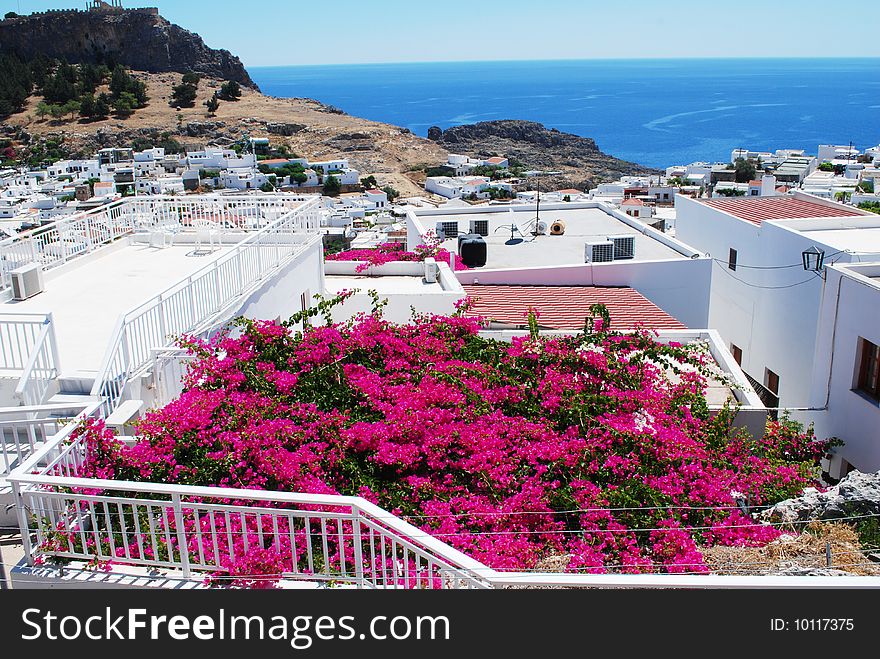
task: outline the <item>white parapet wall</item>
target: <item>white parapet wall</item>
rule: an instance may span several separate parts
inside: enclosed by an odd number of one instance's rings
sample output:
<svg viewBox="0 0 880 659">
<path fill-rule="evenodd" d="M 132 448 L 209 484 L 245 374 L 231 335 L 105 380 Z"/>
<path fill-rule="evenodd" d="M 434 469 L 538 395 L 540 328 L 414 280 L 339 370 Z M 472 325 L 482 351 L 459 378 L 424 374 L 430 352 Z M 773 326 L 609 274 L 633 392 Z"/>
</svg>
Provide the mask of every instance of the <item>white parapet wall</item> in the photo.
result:
<svg viewBox="0 0 880 659">
<path fill-rule="evenodd" d="M 411 320 L 413 308 L 419 314 L 451 315 L 456 309 L 456 304 L 467 296 L 463 288 L 447 263 L 437 263 L 438 270 L 436 282 L 429 284 L 426 280 L 426 264 L 422 262 L 391 262 L 357 271 L 364 264 L 353 261 L 327 261 L 324 266 L 329 295 L 337 293 L 342 289 L 359 289 L 356 293 L 333 311 L 334 322 L 345 321 L 359 313 L 370 313 L 373 303 L 368 291 L 375 290 L 381 300 L 389 301 L 383 310 L 383 317 L 395 323 L 406 323 Z"/>
</svg>

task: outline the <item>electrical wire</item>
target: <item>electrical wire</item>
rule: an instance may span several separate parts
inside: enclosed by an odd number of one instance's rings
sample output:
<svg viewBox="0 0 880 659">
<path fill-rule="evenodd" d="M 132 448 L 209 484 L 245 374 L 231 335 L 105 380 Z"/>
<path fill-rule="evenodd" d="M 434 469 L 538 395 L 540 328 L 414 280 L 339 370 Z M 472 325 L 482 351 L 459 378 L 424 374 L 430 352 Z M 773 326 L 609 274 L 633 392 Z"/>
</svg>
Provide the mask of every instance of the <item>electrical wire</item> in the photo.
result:
<svg viewBox="0 0 880 659">
<path fill-rule="evenodd" d="M 769 270 L 799 268 L 803 268 L 803 262 L 794 264 L 774 266 L 755 266 L 745 265 L 738 263 L 736 264 L 737 269 L 743 268 L 744 269 Z M 855 254 L 849 250 L 840 250 L 825 256 L 825 258 L 829 259 L 843 253 Z M 721 259 L 712 258 L 712 260 L 727 267 L 728 262 Z"/>
<path fill-rule="evenodd" d="M 802 285 L 814 281 L 817 277 L 821 279 L 822 277 L 815 272 L 813 277 L 802 281 L 787 285 L 775 286 L 764 286 L 750 283 L 732 274 L 732 272 L 729 268 L 725 267 L 722 270 L 735 280 L 751 288 L 767 290 L 780 290 L 787 289 Z"/>
<path fill-rule="evenodd" d="M 542 536 L 588 534 L 626 533 L 718 531 L 733 529 L 768 528 L 793 529 L 800 525 L 807 525 L 817 522 L 829 523 L 863 519 L 880 518 L 880 513 L 869 513 L 861 515 L 855 515 L 823 519 L 794 520 L 782 522 L 757 522 L 746 524 L 721 524 L 712 526 L 660 527 L 644 527 L 613 529 L 602 528 L 590 529 L 561 529 L 490 531 L 470 531 L 465 529 L 454 533 L 431 533 L 417 529 L 419 533 L 410 533 L 406 539 L 411 540 L 466 536 L 530 536 L 535 535 Z M 124 537 L 137 535 L 135 531 L 130 532 L 118 530 L 55 529 L 70 534 L 102 539 L 110 535 Z M 255 529 L 241 528 L 235 530 L 227 529 L 215 532 L 218 537 L 231 533 L 236 536 L 246 534 L 251 535 L 259 532 Z M 328 536 L 345 538 L 354 537 L 354 533 L 343 530 L 326 531 Z M 189 532 L 194 536 L 204 536 L 209 537 L 213 534 L 205 530 Z M 327 524 L 342 522 L 353 521 L 348 519 L 336 520 L 329 518 Z M 268 536 L 274 535 L 274 529 L 262 530 L 263 535 Z M 310 532 L 310 536 L 319 537 L 322 533 Z M 150 536 L 140 533 L 145 539 Z M 159 530 L 156 537 L 162 534 Z"/>
</svg>

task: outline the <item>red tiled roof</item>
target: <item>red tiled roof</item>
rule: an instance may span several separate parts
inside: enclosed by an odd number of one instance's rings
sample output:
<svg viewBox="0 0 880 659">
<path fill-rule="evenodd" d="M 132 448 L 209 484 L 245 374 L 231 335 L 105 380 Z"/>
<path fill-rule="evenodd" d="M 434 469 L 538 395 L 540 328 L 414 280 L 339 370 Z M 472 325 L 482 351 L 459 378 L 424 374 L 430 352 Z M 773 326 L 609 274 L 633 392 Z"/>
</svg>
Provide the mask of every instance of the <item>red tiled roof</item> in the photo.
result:
<svg viewBox="0 0 880 659">
<path fill-rule="evenodd" d="M 567 189 L 558 190 L 557 193 L 570 194 L 579 194 L 583 191 L 576 189 L 571 188 Z"/>
<path fill-rule="evenodd" d="M 637 198 L 629 198 L 624 200 L 621 205 L 634 206 L 643 206 L 644 202 Z"/>
<path fill-rule="evenodd" d="M 529 307 L 540 313 L 539 324 L 543 327 L 562 330 L 582 330 L 591 304 L 603 303 L 611 315 L 612 329 L 630 329 L 639 324 L 651 329 L 682 329 L 686 327 L 630 287 L 556 286 L 472 285 L 467 285 L 463 287 L 474 303 L 467 315 L 484 317 L 489 320 L 514 326 L 526 326 Z"/>
<path fill-rule="evenodd" d="M 705 205 L 758 225 L 765 220 L 815 218 L 861 216 L 859 212 L 841 205 L 828 206 L 806 200 L 789 197 L 755 197 L 751 198 L 732 198 L 700 199 L 699 202 Z"/>
<path fill-rule="evenodd" d="M 760 180 L 752 180 L 748 182 L 749 186 L 762 186 L 762 181 Z"/>
<path fill-rule="evenodd" d="M 277 164 L 286 164 L 290 162 L 289 159 L 281 158 L 276 159 L 269 159 L 258 161 L 258 164 L 270 165 Z"/>
<path fill-rule="evenodd" d="M 496 157 L 491 157 L 487 159 L 487 162 L 492 163 L 498 163 L 502 162 L 507 159 L 506 158 Z"/>
</svg>

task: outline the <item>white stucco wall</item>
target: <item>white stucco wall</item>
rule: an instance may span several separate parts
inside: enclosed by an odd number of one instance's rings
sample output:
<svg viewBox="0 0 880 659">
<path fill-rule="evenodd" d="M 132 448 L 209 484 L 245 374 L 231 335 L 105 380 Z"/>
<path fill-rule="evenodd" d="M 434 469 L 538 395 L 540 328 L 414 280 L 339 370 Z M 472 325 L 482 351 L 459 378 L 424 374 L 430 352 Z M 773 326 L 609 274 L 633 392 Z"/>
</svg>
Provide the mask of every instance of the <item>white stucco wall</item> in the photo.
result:
<svg viewBox="0 0 880 659">
<path fill-rule="evenodd" d="M 718 330 L 729 347 L 734 344 L 743 350 L 742 369 L 764 384 L 767 368 L 780 376 L 779 391 L 780 405 L 784 407 L 806 407 L 810 398 L 813 356 L 816 350 L 817 321 L 824 283 L 822 277 L 803 270 L 801 252 L 816 245 L 836 261 L 849 263 L 854 257 L 820 241 L 817 234 L 797 232 L 798 222 L 764 222 L 759 226 L 733 217 L 680 195 L 676 200 L 677 217 L 676 224 L 677 238 L 707 253 L 713 259 L 710 309 L 708 326 Z M 732 272 L 728 267 L 729 248 L 737 249 L 737 270 Z M 823 220 L 805 220 L 800 226 L 818 228 Z"/>
<path fill-rule="evenodd" d="M 818 325 L 817 344 L 812 377 L 811 406 L 820 409 L 795 414 L 796 418 L 805 422 L 814 422 L 817 435 L 824 437 L 837 437 L 845 442 L 844 446 L 836 450 L 836 455 L 863 471 L 877 471 L 880 467 L 880 404 L 856 391 L 859 362 L 858 347 L 862 338 L 880 346 L 880 263 L 867 265 L 835 266 L 827 269 L 826 289 L 821 302 Z"/>
</svg>

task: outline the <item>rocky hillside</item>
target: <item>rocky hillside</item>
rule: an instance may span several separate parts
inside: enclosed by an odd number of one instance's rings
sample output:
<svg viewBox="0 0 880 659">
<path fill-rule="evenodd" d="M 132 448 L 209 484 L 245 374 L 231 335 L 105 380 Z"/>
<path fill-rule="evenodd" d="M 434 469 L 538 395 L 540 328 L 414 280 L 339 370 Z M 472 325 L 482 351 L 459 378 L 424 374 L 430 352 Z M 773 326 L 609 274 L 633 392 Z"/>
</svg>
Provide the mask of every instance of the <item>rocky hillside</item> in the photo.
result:
<svg viewBox="0 0 880 659">
<path fill-rule="evenodd" d="M 424 170 L 445 163 L 449 152 L 479 156 L 502 155 L 516 160 L 528 169 L 559 170 L 560 176 L 539 178 L 541 189 L 588 188 L 624 174 L 656 173 L 650 169 L 603 154 L 593 140 L 557 131 L 532 122 L 507 120 L 481 123 L 448 129 L 432 128 L 427 140 L 403 128 L 353 117 L 320 102 L 302 98 L 281 99 L 262 95 L 238 58 L 227 51 L 208 48 L 200 36 L 168 22 L 153 9 L 97 11 L 58 11 L 0 20 L 0 53 L 13 53 L 26 60 L 42 55 L 75 63 L 121 63 L 145 84 L 149 102 L 129 117 L 76 118 L 75 114 L 52 118 L 38 115 L 39 91 L 28 99 L 23 109 L 0 125 L 0 137 L 11 139 L 13 149 L 25 159 L 31 157 L 40 163 L 51 157 L 86 157 L 102 146 L 162 146 L 198 148 L 210 144 L 227 145 L 249 137 L 270 137 L 275 145 L 284 143 L 291 152 L 312 159 L 345 156 L 364 176 L 374 174 L 381 185 L 392 185 L 405 196 L 423 194 Z M 169 104 L 173 88 L 187 70 L 202 74 L 194 107 L 177 109 Z M 208 114 L 205 105 L 226 79 L 241 83 L 244 93 L 238 102 L 222 102 L 215 114 Z M 107 92 L 106 82 L 95 93 Z"/>
<path fill-rule="evenodd" d="M 105 146 L 159 145 L 168 138 L 188 148 L 198 148 L 211 144 L 224 145 L 250 137 L 269 137 L 274 145 L 286 144 L 293 153 L 312 159 L 346 157 L 363 175 L 374 174 L 381 185 L 391 185 L 407 196 L 425 193 L 418 181 L 421 169 L 446 162 L 447 152 L 441 146 L 399 127 L 354 117 L 314 100 L 300 98 L 284 99 L 266 96 L 255 90 L 244 88 L 241 99 L 236 102 L 221 102 L 215 115 L 209 115 L 204 104 L 220 86 L 222 80 L 205 78 L 199 84 L 195 107 L 178 109 L 169 106 L 172 87 L 180 82 L 181 74 L 133 72 L 134 76 L 146 84 L 149 103 L 126 119 L 112 116 L 102 120 L 38 118 L 36 108 L 42 97 L 32 95 L 23 111 L 7 118 L 0 126 L 0 138 L 12 139 L 16 150 L 23 157 L 40 149 L 48 141 L 61 141 L 64 153 L 71 157 L 85 157 Z"/>
<path fill-rule="evenodd" d="M 540 123 L 518 120 L 500 120 L 453 127 L 444 131 L 436 127 L 429 129 L 428 137 L 451 152 L 482 156 L 499 155 L 515 159 L 530 168 L 559 171 L 563 172 L 562 178 L 569 180 L 574 187 L 590 187 L 601 181 L 613 180 L 623 175 L 659 174 L 657 170 L 615 158 L 600 151 L 594 140 L 546 127 Z"/>
<path fill-rule="evenodd" d="M 209 48 L 200 36 L 171 23 L 152 10 L 143 9 L 120 12 L 82 11 L 59 11 L 36 14 L 0 21 L 0 53 L 12 53 L 27 61 L 41 54 L 53 58 L 63 58 L 72 63 L 118 63 L 132 69 L 153 72 L 179 72 L 194 71 L 206 76 L 235 81 L 252 88 L 257 88 L 240 60 L 228 51 Z"/>
</svg>

